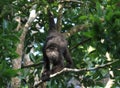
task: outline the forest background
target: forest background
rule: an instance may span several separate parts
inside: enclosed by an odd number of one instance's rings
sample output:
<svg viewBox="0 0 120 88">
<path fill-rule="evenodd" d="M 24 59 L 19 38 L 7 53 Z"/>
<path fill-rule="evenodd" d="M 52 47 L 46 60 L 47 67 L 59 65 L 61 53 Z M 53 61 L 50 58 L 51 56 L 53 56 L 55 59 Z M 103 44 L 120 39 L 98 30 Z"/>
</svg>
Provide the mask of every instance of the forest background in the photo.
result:
<svg viewBox="0 0 120 88">
<path fill-rule="evenodd" d="M 44 84 L 44 88 L 72 88 L 79 87 L 77 88 L 83 87 L 81 88 L 87 87 L 94 88 L 92 87 L 99 88 L 119 88 L 120 84 L 120 0 L 49 0 L 49 2 L 46 0 L 0 0 L 0 88 L 29 88 L 33 87 L 38 86 L 38 87 Z M 43 64 L 42 57 L 42 48 L 46 38 L 49 27 L 48 21 L 47 8 L 51 10 L 54 15 L 55 19 L 54 19 L 57 24 L 58 31 L 61 31 L 68 41 L 68 47 L 70 51 L 74 64 L 74 68 L 70 69 L 65 69 L 61 72 L 51 76 L 50 80 L 39 85 Z"/>
</svg>

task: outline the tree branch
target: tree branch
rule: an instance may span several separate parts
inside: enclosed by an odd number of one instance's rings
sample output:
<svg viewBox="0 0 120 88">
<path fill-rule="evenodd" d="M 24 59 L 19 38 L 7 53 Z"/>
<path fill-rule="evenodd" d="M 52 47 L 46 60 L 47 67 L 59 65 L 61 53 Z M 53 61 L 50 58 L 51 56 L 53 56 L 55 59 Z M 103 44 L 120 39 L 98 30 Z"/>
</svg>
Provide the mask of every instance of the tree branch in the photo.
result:
<svg viewBox="0 0 120 88">
<path fill-rule="evenodd" d="M 15 17 L 15 21 L 19 22 L 18 23 L 17 27 L 16 27 L 15 31 L 19 31 L 19 30 L 21 27 L 21 18 L 19 17 Z"/>
<path fill-rule="evenodd" d="M 96 70 L 102 68 L 107 67 L 120 60 L 115 60 L 117 61 L 110 62 L 106 64 L 101 65 L 91 68 L 86 68 L 78 69 L 74 68 L 76 69 L 69 68 L 65 68 L 62 70 L 56 73 L 52 74 L 51 74 L 49 78 L 52 78 L 58 75 L 59 75 L 64 72 L 78 72 L 87 71 L 91 71 Z M 33 88 L 35 88 L 40 85 L 40 84 L 44 82 L 45 81 L 40 80 L 37 84 L 35 84 Z"/>
<path fill-rule="evenodd" d="M 80 31 L 84 30 L 90 27 L 90 24 L 83 24 L 81 25 L 77 25 L 71 28 L 70 31 L 69 31 L 65 33 L 62 34 L 67 38 L 75 33 L 76 33 Z"/>
<path fill-rule="evenodd" d="M 21 69 L 26 68 L 35 67 L 40 65 L 44 63 L 43 61 L 40 62 L 36 64 L 33 64 L 25 66 L 20 67 L 23 68 Z"/>
<path fill-rule="evenodd" d="M 62 25 L 62 18 L 63 12 L 62 14 L 63 8 L 63 3 L 59 3 L 58 7 L 58 11 L 57 24 L 57 30 L 60 31 L 61 31 Z"/>
<path fill-rule="evenodd" d="M 36 9 L 33 5 L 34 9 L 33 8 L 30 12 L 29 18 L 24 27 L 23 26 L 23 31 L 19 39 L 20 41 L 18 45 L 17 46 L 16 52 L 18 53 L 19 57 L 16 59 L 12 60 L 13 68 L 16 69 L 20 69 L 21 67 L 22 58 L 24 54 L 24 45 L 25 37 L 27 33 L 28 29 L 36 17 L 37 15 L 35 9 Z M 12 88 L 16 88 L 20 87 L 21 82 L 20 84 L 21 81 L 20 78 L 16 77 L 13 77 L 12 79 L 11 86 L 12 84 Z M 18 30 L 17 28 L 16 30 Z M 39 12 L 38 13 L 39 15 Z"/>
</svg>

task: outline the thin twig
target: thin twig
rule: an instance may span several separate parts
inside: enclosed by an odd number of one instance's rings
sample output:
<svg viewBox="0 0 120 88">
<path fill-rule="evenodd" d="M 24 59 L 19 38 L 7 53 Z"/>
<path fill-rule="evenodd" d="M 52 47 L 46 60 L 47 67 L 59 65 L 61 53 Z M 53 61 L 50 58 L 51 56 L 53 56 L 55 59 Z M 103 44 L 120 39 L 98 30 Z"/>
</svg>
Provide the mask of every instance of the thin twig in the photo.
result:
<svg viewBox="0 0 120 88">
<path fill-rule="evenodd" d="M 44 63 L 43 61 L 40 62 L 36 64 L 33 64 L 25 66 L 20 67 L 23 68 L 21 69 L 26 68 L 35 67 L 40 65 Z"/>
<path fill-rule="evenodd" d="M 82 5 L 83 2 L 79 0 L 60 0 L 60 2 L 70 2 L 81 3 Z"/>
<path fill-rule="evenodd" d="M 81 42 L 80 42 L 76 45 L 69 49 L 72 50 L 78 47 L 78 46 L 83 44 L 91 40 L 91 38 L 87 39 L 86 39 Z"/>
<path fill-rule="evenodd" d="M 63 12 L 62 14 L 63 8 L 63 3 L 59 3 L 58 7 L 58 11 L 57 24 L 57 30 L 60 31 L 61 31 L 62 25 L 62 18 Z"/>
</svg>

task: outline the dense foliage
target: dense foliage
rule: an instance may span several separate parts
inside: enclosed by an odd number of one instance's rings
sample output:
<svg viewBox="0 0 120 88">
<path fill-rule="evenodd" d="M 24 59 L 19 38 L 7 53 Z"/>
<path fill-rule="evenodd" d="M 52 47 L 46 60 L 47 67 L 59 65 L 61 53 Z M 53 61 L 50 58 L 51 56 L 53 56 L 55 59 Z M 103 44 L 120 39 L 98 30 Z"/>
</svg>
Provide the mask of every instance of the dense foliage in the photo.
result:
<svg viewBox="0 0 120 88">
<path fill-rule="evenodd" d="M 77 25 L 88 25 L 87 29 L 82 30 L 70 35 L 67 39 L 69 44 L 69 49 L 74 62 L 74 67 L 77 68 L 91 68 L 105 64 L 109 63 L 107 62 L 118 60 L 117 62 L 107 67 L 106 67 L 92 71 L 86 71 L 78 73 L 71 72 L 69 73 L 64 73 L 51 79 L 47 84 L 48 88 L 61 88 L 65 88 L 68 86 L 68 82 L 74 77 L 74 79 L 75 79 L 85 86 L 89 86 L 90 87 L 94 86 L 98 87 L 102 87 L 106 86 L 107 81 L 103 82 L 104 78 L 113 78 L 115 82 L 112 86 L 115 87 L 120 86 L 120 30 L 120 1 L 118 0 L 82 0 L 79 2 L 61 2 L 64 3 L 62 22 L 62 28 L 61 32 L 67 32 L 71 31 L 72 28 Z M 16 72 L 20 71 L 21 72 L 21 76 L 19 77 L 23 80 L 22 85 L 23 86 L 32 86 L 35 80 L 33 80 L 37 74 L 39 78 L 41 74 L 42 64 L 38 65 L 39 66 L 29 67 L 24 69 L 16 70 L 12 68 L 12 60 L 20 56 L 16 53 L 16 49 L 18 42 L 19 44 L 19 38 L 22 32 L 21 30 L 17 31 L 15 30 L 18 24 L 15 20 L 15 18 L 19 16 L 22 20 L 22 24 L 20 25 L 24 26 L 26 21 L 29 16 L 29 12 L 31 9 L 33 5 L 38 5 L 37 6 L 36 10 L 41 12 L 32 24 L 27 33 L 25 41 L 25 46 L 26 54 L 29 55 L 30 60 L 35 64 L 36 64 L 41 61 L 42 61 L 42 47 L 45 40 L 45 36 L 47 35 L 48 29 L 48 17 L 46 8 L 49 3 L 45 0 L 4 0 L 0 0 L 0 86 L 5 87 L 6 85 L 9 86 L 11 78 L 17 75 L 18 74 Z M 58 15 L 58 10 L 57 12 L 59 1 L 60 0 L 56 0 L 56 2 L 55 2 L 50 5 L 50 9 L 51 9 L 55 17 L 55 19 Z M 115 76 L 111 76 L 110 71 L 112 71 L 114 75 Z M 23 81 L 26 80 L 25 82 Z"/>
</svg>

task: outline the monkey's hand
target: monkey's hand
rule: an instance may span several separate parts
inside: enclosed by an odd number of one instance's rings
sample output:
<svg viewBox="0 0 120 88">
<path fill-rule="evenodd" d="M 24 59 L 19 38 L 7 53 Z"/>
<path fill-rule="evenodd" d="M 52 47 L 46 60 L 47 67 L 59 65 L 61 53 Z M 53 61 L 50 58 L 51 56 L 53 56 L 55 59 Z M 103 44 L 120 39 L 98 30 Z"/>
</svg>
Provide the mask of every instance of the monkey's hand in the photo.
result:
<svg viewBox="0 0 120 88">
<path fill-rule="evenodd" d="M 72 68 L 73 66 L 74 65 L 68 64 L 64 67 L 68 68 Z"/>
<path fill-rule="evenodd" d="M 50 79 L 50 72 L 48 70 L 46 73 L 45 71 L 42 75 L 41 79 L 44 83 L 44 81 L 49 81 Z"/>
</svg>

